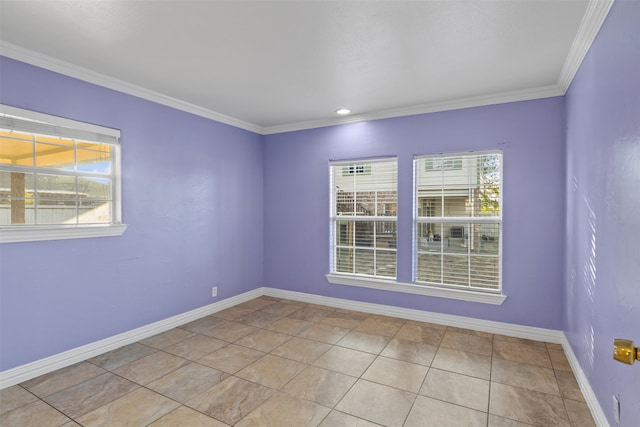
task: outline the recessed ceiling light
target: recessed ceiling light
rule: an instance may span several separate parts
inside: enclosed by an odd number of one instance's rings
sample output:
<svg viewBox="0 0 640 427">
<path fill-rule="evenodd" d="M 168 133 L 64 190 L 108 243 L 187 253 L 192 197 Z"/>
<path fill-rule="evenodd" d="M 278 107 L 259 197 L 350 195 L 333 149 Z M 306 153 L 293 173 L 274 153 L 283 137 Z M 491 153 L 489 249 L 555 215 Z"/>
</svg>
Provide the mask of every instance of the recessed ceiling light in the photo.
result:
<svg viewBox="0 0 640 427">
<path fill-rule="evenodd" d="M 346 108 L 341 108 L 336 110 L 336 114 L 341 115 L 347 115 L 351 113 L 351 110 Z"/>
</svg>

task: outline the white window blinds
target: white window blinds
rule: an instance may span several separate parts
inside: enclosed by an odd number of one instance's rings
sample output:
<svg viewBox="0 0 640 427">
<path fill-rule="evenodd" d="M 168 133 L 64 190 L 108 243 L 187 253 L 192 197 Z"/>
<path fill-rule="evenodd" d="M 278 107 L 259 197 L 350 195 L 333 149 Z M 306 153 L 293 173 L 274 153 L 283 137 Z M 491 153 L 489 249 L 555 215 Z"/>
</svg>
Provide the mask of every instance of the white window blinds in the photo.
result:
<svg viewBox="0 0 640 427">
<path fill-rule="evenodd" d="M 499 152 L 467 153 L 443 156 L 418 156 L 414 158 L 416 255 L 414 276 L 417 283 L 463 287 L 479 290 L 500 290 L 501 282 L 502 159 L 500 151 Z"/>
<path fill-rule="evenodd" d="M 330 166 L 332 203 L 331 204 L 331 237 L 332 245 L 331 272 L 336 273 L 375 276 L 390 278 L 396 278 L 397 216 L 397 160 L 394 158 L 359 161 L 341 162 L 332 162 Z"/>
</svg>

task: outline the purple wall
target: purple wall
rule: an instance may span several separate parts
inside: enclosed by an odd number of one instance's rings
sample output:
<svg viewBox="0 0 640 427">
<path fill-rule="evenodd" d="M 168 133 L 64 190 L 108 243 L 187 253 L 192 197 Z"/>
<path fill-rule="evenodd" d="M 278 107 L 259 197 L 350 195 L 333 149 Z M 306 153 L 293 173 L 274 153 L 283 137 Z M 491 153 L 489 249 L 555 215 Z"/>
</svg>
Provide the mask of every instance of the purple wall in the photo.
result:
<svg viewBox="0 0 640 427">
<path fill-rule="evenodd" d="M 611 395 L 619 396 L 621 404 L 621 426 L 638 426 L 640 418 L 640 366 L 628 366 L 615 362 L 612 357 L 613 338 L 628 338 L 640 343 L 640 194 L 640 1 L 617 0 L 614 5 L 566 95 L 567 113 L 567 197 L 566 294 L 565 311 L 566 335 L 611 425 L 615 425 L 611 411 Z"/>
<path fill-rule="evenodd" d="M 565 200 L 565 137 L 564 98 L 554 98 L 352 124 L 266 136 L 264 149 L 265 245 L 265 286 L 321 295 L 553 329 L 562 329 L 562 300 Z M 399 164 L 398 281 L 411 282 L 412 202 L 412 155 L 419 154 L 504 149 L 503 291 L 509 298 L 499 306 L 329 284 L 324 276 L 329 270 L 329 160 L 397 155 Z"/>
<path fill-rule="evenodd" d="M 211 285 L 219 285 L 218 300 L 260 287 L 263 280 L 263 152 L 260 135 L 252 133 L 5 58 L 1 58 L 0 101 L 5 104 L 120 129 L 122 133 L 123 195 L 123 220 L 129 227 L 121 237 L 4 244 L 0 246 L 0 370 L 4 370 L 120 333 L 211 303 Z"/>
</svg>

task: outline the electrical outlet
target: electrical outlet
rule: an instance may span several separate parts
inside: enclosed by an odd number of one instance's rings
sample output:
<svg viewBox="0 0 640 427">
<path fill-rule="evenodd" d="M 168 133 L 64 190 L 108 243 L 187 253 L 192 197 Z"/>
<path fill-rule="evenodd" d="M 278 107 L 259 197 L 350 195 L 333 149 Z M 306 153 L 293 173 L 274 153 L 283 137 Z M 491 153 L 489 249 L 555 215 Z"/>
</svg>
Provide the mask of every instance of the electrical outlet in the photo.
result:
<svg viewBox="0 0 640 427">
<path fill-rule="evenodd" d="M 613 411 L 613 417 L 616 425 L 619 425 L 620 421 L 620 403 L 617 397 L 614 395 L 613 397 L 612 395 Z"/>
<path fill-rule="evenodd" d="M 217 297 L 217 287 L 212 287 L 212 297 Z"/>
</svg>

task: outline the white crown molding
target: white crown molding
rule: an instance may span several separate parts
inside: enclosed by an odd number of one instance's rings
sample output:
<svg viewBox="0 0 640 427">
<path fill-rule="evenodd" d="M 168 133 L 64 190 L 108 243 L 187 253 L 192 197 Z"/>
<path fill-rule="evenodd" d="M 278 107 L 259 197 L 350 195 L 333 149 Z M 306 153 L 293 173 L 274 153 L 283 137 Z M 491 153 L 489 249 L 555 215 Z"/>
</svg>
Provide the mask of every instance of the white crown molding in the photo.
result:
<svg viewBox="0 0 640 427">
<path fill-rule="evenodd" d="M 263 127 L 206 109 L 190 103 L 114 78 L 105 75 L 55 58 L 32 51 L 10 43 L 0 40 L 0 54 L 4 56 L 55 72 L 91 83 L 177 109 L 255 133 L 262 134 Z"/>
<path fill-rule="evenodd" d="M 0 390 L 50 372 L 88 359 L 174 328 L 258 297 L 264 294 L 261 287 L 253 290 L 159 321 L 98 341 L 57 354 L 4 371 L 0 372 Z"/>
<path fill-rule="evenodd" d="M 550 85 L 537 88 L 504 92 L 495 94 L 471 97 L 454 100 L 380 111 L 333 119 L 308 121 L 294 123 L 282 125 L 264 127 L 262 133 L 266 135 L 333 126 L 352 123 L 401 117 L 469 108 L 546 98 L 564 95 L 564 91 L 558 85 Z"/>
<path fill-rule="evenodd" d="M 86 69 L 0 40 L 0 54 L 7 57 L 118 91 L 243 129 L 263 135 L 274 134 L 376 120 L 454 110 L 559 96 L 563 96 L 566 92 L 603 23 L 612 5 L 615 0 L 590 0 L 578 31 L 562 69 L 556 85 L 464 98 L 448 101 L 425 104 L 395 109 L 384 110 L 345 117 L 297 122 L 282 125 L 268 126 L 261 126 L 238 119 L 186 102 Z"/>
<path fill-rule="evenodd" d="M 578 383 L 580 389 L 590 410 L 595 423 L 599 427 L 608 427 L 610 426 L 603 410 L 584 372 L 581 367 L 569 342 L 565 335 L 563 333 L 562 345 L 563 349 Z"/>
<path fill-rule="evenodd" d="M 590 0 L 584 16 L 561 71 L 558 81 L 558 85 L 562 90 L 564 95 L 568 89 L 591 46 L 606 18 L 615 0 Z"/>
</svg>

